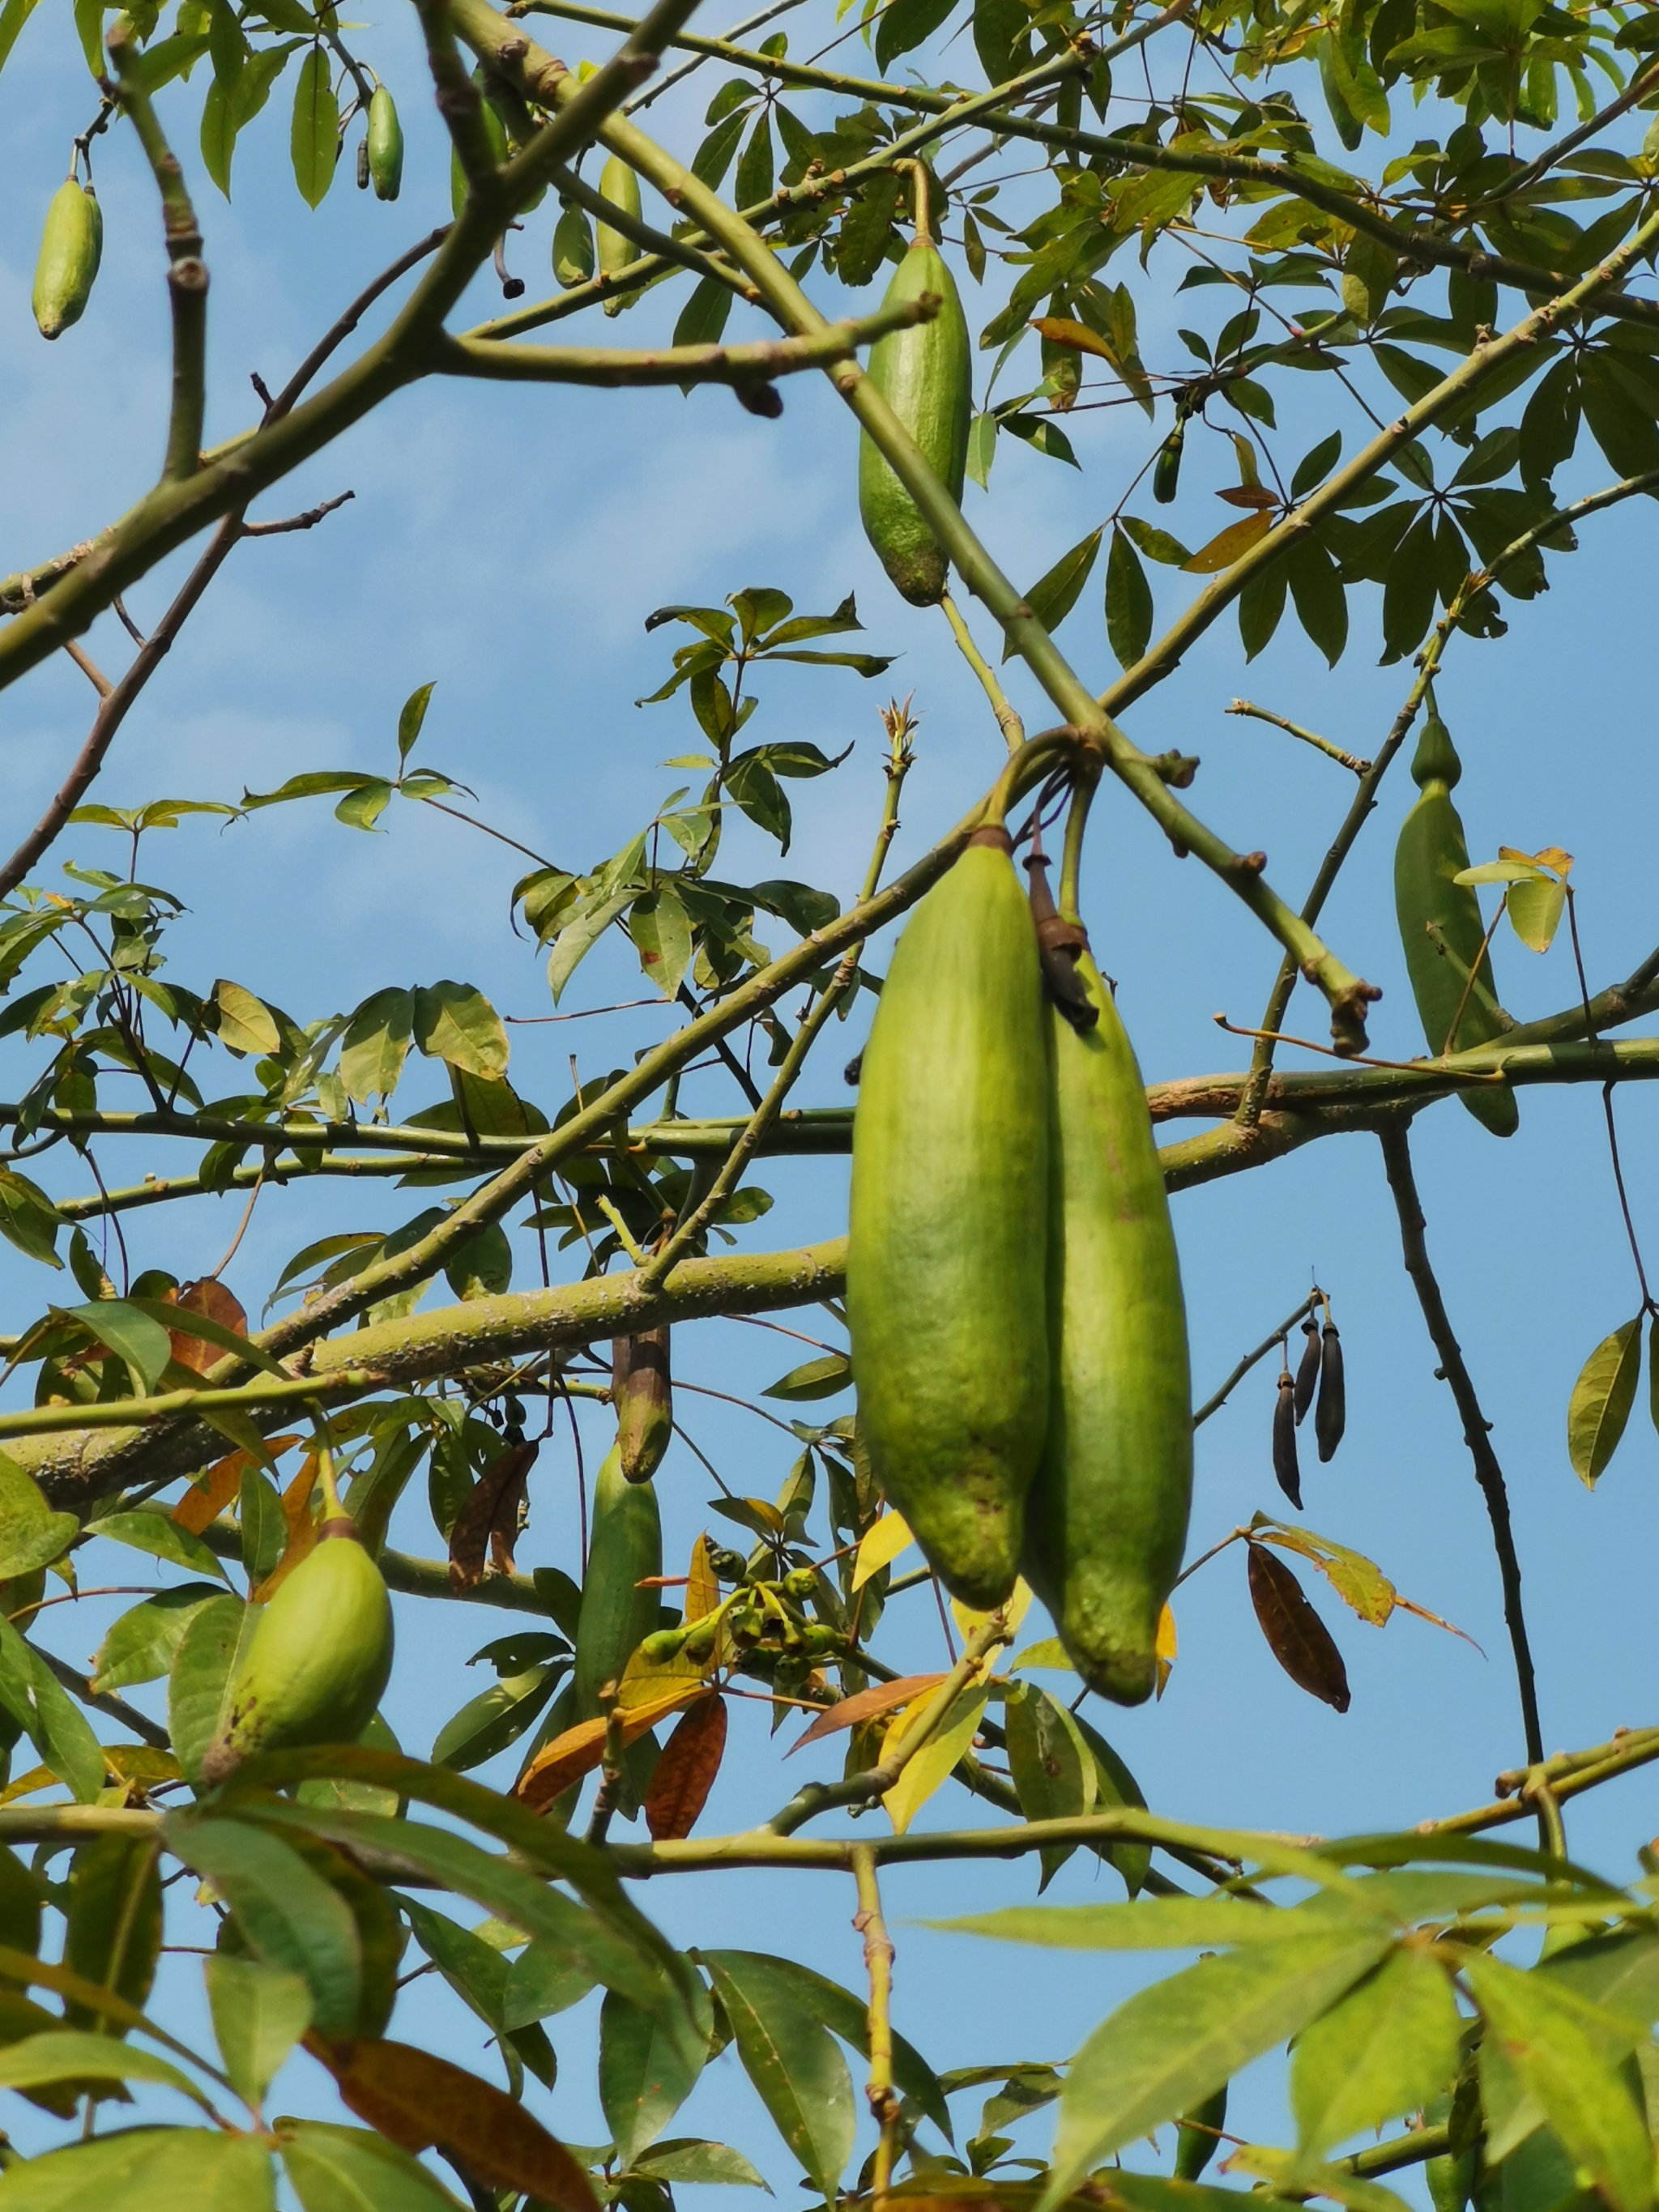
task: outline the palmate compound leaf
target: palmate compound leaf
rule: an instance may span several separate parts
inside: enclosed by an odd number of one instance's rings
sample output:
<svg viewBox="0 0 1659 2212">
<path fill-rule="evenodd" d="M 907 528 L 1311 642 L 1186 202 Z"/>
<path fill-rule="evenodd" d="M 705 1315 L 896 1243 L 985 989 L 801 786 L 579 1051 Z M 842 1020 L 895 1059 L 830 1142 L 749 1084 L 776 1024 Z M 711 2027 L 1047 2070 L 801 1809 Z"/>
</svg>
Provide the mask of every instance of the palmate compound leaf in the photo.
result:
<svg viewBox="0 0 1659 2212">
<path fill-rule="evenodd" d="M 1574 1386 L 1568 1409 L 1567 1437 L 1569 1455 L 1574 1472 L 1592 1489 L 1609 1462 L 1623 1435 L 1634 1400 L 1640 1364 L 1640 1314 L 1605 1337 L 1586 1362 Z"/>
<path fill-rule="evenodd" d="M 1051 2175 L 1037 2212 L 1054 2212 L 1085 2175 L 1121 2148 L 1200 2103 L 1247 2064 L 1300 2032 L 1367 1972 L 1392 1947 L 1389 1933 L 1346 1926 L 1299 1941 L 1212 1956 L 1129 1998 L 1085 2043 L 1071 2067 L 1062 2099 Z"/>
</svg>

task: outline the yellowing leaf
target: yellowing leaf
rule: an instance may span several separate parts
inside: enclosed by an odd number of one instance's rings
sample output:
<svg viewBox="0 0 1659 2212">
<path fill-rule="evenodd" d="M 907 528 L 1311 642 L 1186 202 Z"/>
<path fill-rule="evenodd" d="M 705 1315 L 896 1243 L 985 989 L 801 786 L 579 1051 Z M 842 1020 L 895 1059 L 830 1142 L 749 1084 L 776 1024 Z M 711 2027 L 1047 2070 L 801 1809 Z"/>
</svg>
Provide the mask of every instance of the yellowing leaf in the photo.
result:
<svg viewBox="0 0 1659 2212">
<path fill-rule="evenodd" d="M 963 1753 L 970 1747 L 989 1694 L 983 1686 L 963 1691 L 934 1734 L 902 1770 L 895 1785 L 882 1799 L 896 1833 L 903 1833 L 918 1811 L 947 1778 Z M 907 1710 L 890 1723 L 882 1746 L 884 1759 L 903 1734 L 912 1716 Z"/>
<path fill-rule="evenodd" d="M 1156 1696 L 1161 1698 L 1178 1654 L 1178 1643 L 1175 1615 L 1167 1601 L 1161 1610 L 1155 1638 L 1155 1657 L 1157 1671 Z"/>
<path fill-rule="evenodd" d="M 684 1618 L 687 1623 L 703 1618 L 714 1610 L 720 1602 L 720 1586 L 711 1563 L 709 1546 L 706 1535 L 700 1534 L 694 1547 L 687 1583 Z"/>
<path fill-rule="evenodd" d="M 1574 1386 L 1568 1411 L 1568 1449 L 1573 1469 L 1592 1489 L 1620 1442 L 1633 1401 L 1641 1359 L 1638 1315 L 1605 1338 L 1588 1359 Z"/>
<path fill-rule="evenodd" d="M 275 1020 L 264 1002 L 243 987 L 223 978 L 214 986 L 213 998 L 218 1011 L 217 1035 L 220 1042 L 234 1050 L 245 1054 L 261 1054 L 276 1051 L 281 1037 Z"/>
<path fill-rule="evenodd" d="M 315 1452 L 307 1454 L 299 1471 L 283 1493 L 283 1511 L 288 1534 L 284 1549 L 276 1566 L 254 1595 L 254 1602 L 267 1603 L 277 1588 L 316 1546 L 319 1525 L 310 1509 L 318 1472 L 318 1460 Z"/>
<path fill-rule="evenodd" d="M 1267 536 L 1273 526 L 1273 514 L 1265 512 L 1249 514 L 1237 523 L 1230 525 L 1182 565 L 1186 572 L 1210 574 L 1225 569 Z"/>
<path fill-rule="evenodd" d="M 1010 1597 L 1000 1609 L 1011 1636 L 1017 1633 L 1030 1607 L 1033 1594 L 1026 1582 L 1022 1578 L 1018 1581 Z M 972 1638 L 993 1618 L 992 1613 L 973 1610 L 953 1598 L 951 1610 L 964 1637 Z"/>
<path fill-rule="evenodd" d="M 1109 343 L 1080 323 L 1065 318 L 1044 317 L 1033 319 L 1030 326 L 1052 343 L 1101 358 L 1116 367 L 1116 356 Z"/>
<path fill-rule="evenodd" d="M 897 1513 L 889 1510 L 867 1531 L 859 1545 L 852 1587 L 855 1592 L 901 1554 L 914 1541 L 908 1522 Z"/>
<path fill-rule="evenodd" d="M 1048 1638 L 1029 1646 L 1009 1663 L 1008 1672 L 1052 1671 L 1076 1672 L 1073 1663 L 1059 1638 Z"/>
</svg>

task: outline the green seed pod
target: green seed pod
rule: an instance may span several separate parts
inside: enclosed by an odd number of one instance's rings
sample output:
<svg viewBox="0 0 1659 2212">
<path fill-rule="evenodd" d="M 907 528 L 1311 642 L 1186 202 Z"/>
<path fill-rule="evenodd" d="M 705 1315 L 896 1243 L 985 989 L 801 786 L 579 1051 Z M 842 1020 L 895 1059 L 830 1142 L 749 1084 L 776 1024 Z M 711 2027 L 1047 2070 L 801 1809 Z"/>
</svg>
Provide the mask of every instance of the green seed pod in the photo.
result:
<svg viewBox="0 0 1659 2212">
<path fill-rule="evenodd" d="M 638 176 L 619 156 L 612 155 L 605 163 L 599 186 L 601 198 L 636 220 L 642 210 Z M 607 280 L 639 258 L 641 249 L 629 236 L 602 222 L 596 226 L 595 244 L 599 276 Z M 636 295 L 606 295 L 601 302 L 606 317 L 614 317 L 633 304 Z"/>
<path fill-rule="evenodd" d="M 1192 1431 L 1184 1307 L 1173 1230 L 1139 1071 L 1112 995 L 1086 951 L 1076 968 L 1098 1012 L 1096 1024 L 1079 1030 L 1055 1007 L 1048 1008 L 1051 1082 L 1049 1304 L 1054 1342 L 1048 1437 L 1026 1513 L 1025 1575 L 1053 1614 L 1068 1655 L 1090 1688 L 1125 1705 L 1143 1702 L 1155 1687 L 1157 1626 L 1181 1564 L 1191 1496 Z"/>
<path fill-rule="evenodd" d="M 394 1647 L 391 1605 L 380 1569 L 358 1540 L 354 1522 L 342 1514 L 324 1521 L 315 1547 L 283 1581 L 262 1612 L 233 1689 L 229 1717 L 203 1761 L 204 1781 L 217 1784 L 246 1759 L 258 1753 L 326 1742 L 353 1743 L 372 1719 L 390 1675 Z"/>
<path fill-rule="evenodd" d="M 589 280 L 595 269 L 595 250 L 592 234 L 586 211 L 574 203 L 564 204 L 555 228 L 552 243 L 552 264 L 555 277 L 562 288 L 571 289 Z"/>
<path fill-rule="evenodd" d="M 889 285 L 883 305 L 892 308 L 933 294 L 942 303 L 933 319 L 890 331 L 877 340 L 869 355 L 867 376 L 912 437 L 954 501 L 960 501 L 964 482 L 972 396 L 971 346 L 967 325 L 953 277 L 924 220 Z M 865 532 L 893 584 L 908 601 L 921 605 L 937 604 L 945 591 L 949 565 L 947 556 L 888 461 L 866 433 L 860 440 L 860 508 Z"/>
<path fill-rule="evenodd" d="M 687 1632 L 679 1626 L 656 1630 L 645 1637 L 638 1646 L 639 1655 L 653 1665 L 665 1663 L 678 1657 L 684 1648 L 687 1639 Z"/>
<path fill-rule="evenodd" d="M 1297 1510 L 1303 1508 L 1296 1438 L 1295 1382 L 1287 1370 L 1279 1376 L 1273 1425 L 1273 1468 L 1278 1485 Z"/>
<path fill-rule="evenodd" d="M 1161 504 L 1171 504 L 1176 497 L 1185 433 L 1185 416 L 1178 415 L 1175 426 L 1160 448 L 1154 462 L 1152 489 L 1155 501 Z"/>
<path fill-rule="evenodd" d="M 629 1482 L 645 1482 L 655 1475 L 672 1437 L 672 1414 L 669 1328 L 665 1326 L 633 1336 L 616 1338 L 612 1346 L 612 1395 L 618 1422 L 618 1446 L 623 1474 Z"/>
<path fill-rule="evenodd" d="M 1467 2212 L 1476 2177 L 1479 2149 L 1473 2145 L 1458 2155 L 1445 2154 L 1425 2161 L 1425 2174 L 1435 2212 Z"/>
<path fill-rule="evenodd" d="M 637 1587 L 642 1580 L 662 1574 L 660 1518 L 656 1494 L 649 1483 L 630 1484 L 623 1474 L 619 1449 L 614 1446 L 599 1471 L 593 1487 L 587 1563 L 577 1629 L 573 1676 L 574 1719 L 592 1719 L 601 1711 L 601 1692 L 608 1683 L 619 1680 L 630 1656 L 656 1626 L 659 1616 L 659 1592 Z"/>
<path fill-rule="evenodd" d="M 1320 1373 L 1321 1354 L 1318 1324 L 1310 1318 L 1304 1322 L 1304 1346 L 1296 1373 L 1294 1386 L 1295 1421 L 1299 1425 L 1312 1403 Z"/>
<path fill-rule="evenodd" d="M 807 1626 L 802 1633 L 801 1648 L 809 1657 L 816 1658 L 827 1656 L 841 1648 L 842 1639 L 836 1630 L 825 1624 L 812 1623 Z"/>
<path fill-rule="evenodd" d="M 1179 2180 L 1197 2182 L 1219 2146 L 1218 2136 L 1225 2124 L 1228 2101 L 1227 2086 L 1222 2087 L 1182 2118 L 1176 2145 L 1175 2172 Z"/>
<path fill-rule="evenodd" d="M 52 341 L 80 319 L 87 304 L 100 263 L 103 220 L 94 193 L 72 175 L 59 186 L 48 208 L 33 283 L 33 309 L 42 335 Z"/>
<path fill-rule="evenodd" d="M 1453 880 L 1470 863 L 1462 824 L 1450 795 L 1462 768 L 1444 723 L 1430 714 L 1411 767 L 1421 793 L 1402 825 L 1396 851 L 1395 876 L 1396 909 L 1410 980 L 1431 1054 L 1470 1049 L 1500 1037 L 1506 1024 L 1496 1000 L 1491 960 L 1475 890 Z M 1458 1092 L 1467 1108 L 1494 1134 L 1508 1136 L 1518 1127 L 1518 1103 L 1510 1090 L 1467 1089 Z"/>
<path fill-rule="evenodd" d="M 1006 830 L 984 829 L 915 911 L 896 948 L 870 1036 L 854 1121 L 848 1298 L 860 1436 L 873 1474 L 950 1589 L 969 1604 L 988 1608 L 1008 1596 L 1018 1573 L 1024 1500 L 1042 1448 L 1047 1418 L 1048 1333 L 1045 1283 L 1048 1148 L 1043 1005 L 1035 927 L 1014 871 Z"/>
<path fill-rule="evenodd" d="M 482 100 L 481 113 L 494 162 L 499 167 L 508 158 L 508 142 L 505 125 L 500 115 L 487 97 Z M 458 154 L 452 147 L 452 205 L 453 213 L 459 217 L 468 197 L 468 182 Z"/>
<path fill-rule="evenodd" d="M 376 85 L 369 104 L 366 138 L 369 174 L 376 197 L 383 201 L 393 201 L 398 197 L 404 161 L 404 138 L 395 104 L 389 90 L 383 85 Z"/>
<path fill-rule="evenodd" d="M 1329 1462 L 1340 1443 L 1346 1425 L 1346 1388 L 1342 1348 L 1338 1330 L 1328 1321 L 1322 1336 L 1319 1392 L 1314 1422 L 1320 1462 Z"/>
</svg>

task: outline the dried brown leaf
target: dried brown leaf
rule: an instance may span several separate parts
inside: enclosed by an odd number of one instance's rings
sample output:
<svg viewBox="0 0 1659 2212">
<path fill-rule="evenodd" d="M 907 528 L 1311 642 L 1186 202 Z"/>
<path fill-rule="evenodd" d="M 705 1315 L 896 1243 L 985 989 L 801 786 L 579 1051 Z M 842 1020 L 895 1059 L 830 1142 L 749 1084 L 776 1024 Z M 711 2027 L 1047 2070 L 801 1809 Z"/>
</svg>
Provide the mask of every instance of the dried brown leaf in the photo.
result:
<svg viewBox="0 0 1659 2212">
<path fill-rule="evenodd" d="M 716 1695 L 694 1705 L 682 1717 L 669 1737 L 656 1764 L 642 1810 L 653 1842 L 687 1838 L 704 1808 L 721 1764 L 727 1737 L 727 1713 L 725 1699 Z"/>
<path fill-rule="evenodd" d="M 1264 1544 L 1253 1540 L 1247 1543 L 1249 1590 L 1259 1625 L 1275 1658 L 1297 1686 L 1343 1713 L 1348 1710 L 1351 1696 L 1341 1654 L 1290 1567 Z"/>
<path fill-rule="evenodd" d="M 513 1794 L 516 1799 L 533 1810 L 541 1810 L 600 1764 L 604 1755 L 607 1722 L 602 1716 L 576 1724 L 542 1747 L 520 1778 Z M 632 1743 L 665 1717 L 711 1693 L 708 1686 L 700 1681 L 682 1685 L 653 1703 L 643 1704 L 626 1713 L 623 1723 L 623 1746 Z"/>
<path fill-rule="evenodd" d="M 790 1748 L 789 1754 L 839 1729 L 872 1719 L 933 1689 L 945 1679 L 944 1674 L 927 1674 L 905 1677 L 891 1682 L 877 1684 L 840 1701 L 817 1717 Z"/>
<path fill-rule="evenodd" d="M 478 1479 L 463 1506 L 451 1534 L 449 1551 L 449 1580 L 457 1592 L 476 1587 L 482 1578 L 487 1553 L 492 1553 L 498 1570 L 512 1572 L 512 1548 L 525 1483 L 539 1450 L 538 1440 L 531 1439 L 507 1444 Z"/>
</svg>

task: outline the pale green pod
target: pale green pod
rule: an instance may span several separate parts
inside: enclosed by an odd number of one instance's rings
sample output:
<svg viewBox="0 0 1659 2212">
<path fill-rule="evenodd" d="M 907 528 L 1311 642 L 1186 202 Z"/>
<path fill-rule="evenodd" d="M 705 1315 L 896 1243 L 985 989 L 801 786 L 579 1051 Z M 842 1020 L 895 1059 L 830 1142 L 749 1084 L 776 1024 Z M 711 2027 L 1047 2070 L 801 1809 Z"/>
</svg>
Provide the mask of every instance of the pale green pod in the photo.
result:
<svg viewBox="0 0 1659 2212">
<path fill-rule="evenodd" d="M 59 186 L 49 205 L 33 282 L 33 309 L 42 335 L 52 341 L 80 319 L 87 305 L 101 258 L 102 216 L 94 193 L 72 175 Z"/>
</svg>

